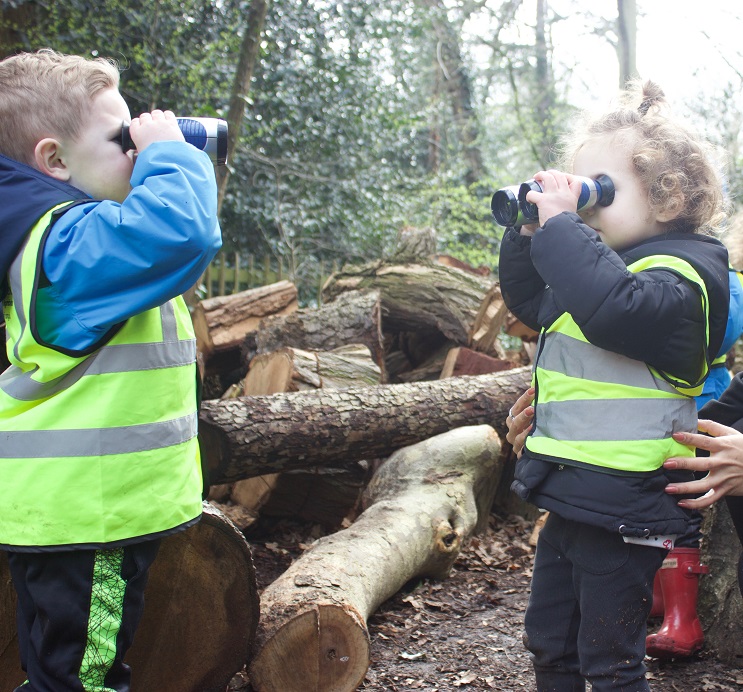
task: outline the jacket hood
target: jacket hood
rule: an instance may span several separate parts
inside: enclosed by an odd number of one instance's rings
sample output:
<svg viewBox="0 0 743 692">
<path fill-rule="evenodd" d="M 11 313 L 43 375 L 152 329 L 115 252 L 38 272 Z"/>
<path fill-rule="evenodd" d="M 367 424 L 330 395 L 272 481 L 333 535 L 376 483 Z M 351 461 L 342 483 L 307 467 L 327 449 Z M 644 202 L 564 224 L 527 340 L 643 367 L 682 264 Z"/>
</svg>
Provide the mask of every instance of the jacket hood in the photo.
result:
<svg viewBox="0 0 743 692">
<path fill-rule="evenodd" d="M 21 248 L 27 234 L 38 220 L 51 208 L 67 201 L 90 199 L 84 192 L 68 184 L 54 179 L 28 166 L 0 154 L 0 297 L 5 295 L 5 277 L 11 264 Z"/>
</svg>

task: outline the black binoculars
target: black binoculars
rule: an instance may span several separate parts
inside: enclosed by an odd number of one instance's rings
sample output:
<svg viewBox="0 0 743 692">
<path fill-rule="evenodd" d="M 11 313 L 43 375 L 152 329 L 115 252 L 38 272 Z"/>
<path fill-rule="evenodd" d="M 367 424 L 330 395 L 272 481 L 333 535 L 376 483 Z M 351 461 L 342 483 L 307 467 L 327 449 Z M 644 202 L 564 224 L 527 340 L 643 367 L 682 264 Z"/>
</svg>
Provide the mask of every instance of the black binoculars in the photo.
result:
<svg viewBox="0 0 743 692">
<path fill-rule="evenodd" d="M 226 163 L 227 153 L 227 141 L 228 127 L 226 121 L 218 118 L 200 117 L 177 117 L 178 125 L 186 141 L 201 150 L 206 152 L 215 164 L 222 165 Z M 122 124 L 121 140 L 122 148 L 125 152 L 136 148 L 130 136 L 128 124 Z"/>
<path fill-rule="evenodd" d="M 532 179 L 516 186 L 505 187 L 495 192 L 491 200 L 491 211 L 497 223 L 503 226 L 520 226 L 524 224 L 538 223 L 538 209 L 536 205 L 526 200 L 526 195 L 533 190 L 542 193 L 542 189 L 538 182 Z M 600 175 L 596 179 L 581 177 L 582 187 L 577 204 L 577 210 L 590 208 L 595 205 L 606 206 L 610 205 L 614 199 L 615 189 L 613 183 L 607 175 Z"/>
</svg>

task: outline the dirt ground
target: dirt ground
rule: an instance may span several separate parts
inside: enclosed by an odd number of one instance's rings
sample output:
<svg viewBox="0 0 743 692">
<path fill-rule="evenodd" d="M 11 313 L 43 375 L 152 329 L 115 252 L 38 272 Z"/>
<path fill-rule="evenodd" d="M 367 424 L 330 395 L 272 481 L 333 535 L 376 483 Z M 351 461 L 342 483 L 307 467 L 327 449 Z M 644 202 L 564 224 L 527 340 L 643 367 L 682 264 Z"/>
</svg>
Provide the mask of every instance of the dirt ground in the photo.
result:
<svg viewBox="0 0 743 692">
<path fill-rule="evenodd" d="M 491 515 L 488 530 L 470 540 L 460 555 L 449 578 L 443 581 L 414 580 L 378 609 L 368 623 L 372 647 L 370 666 L 360 689 L 369 692 L 429 692 L 491 690 L 505 692 L 535 689 L 531 666 L 521 639 L 523 614 L 527 603 L 534 550 L 528 543 L 534 524 L 516 516 L 502 517 Z M 716 660 L 712 652 L 704 651 L 693 659 L 662 662 L 647 658 L 649 684 L 654 692 L 678 692 L 729 691 L 743 689 L 743 669 L 735 669 Z M 321 531 L 318 527 L 291 523 L 281 523 L 248 533 L 261 590 L 278 576 Z M 234 677 L 228 688 L 229 692 L 249 692 L 254 690 L 245 671 Z"/>
</svg>

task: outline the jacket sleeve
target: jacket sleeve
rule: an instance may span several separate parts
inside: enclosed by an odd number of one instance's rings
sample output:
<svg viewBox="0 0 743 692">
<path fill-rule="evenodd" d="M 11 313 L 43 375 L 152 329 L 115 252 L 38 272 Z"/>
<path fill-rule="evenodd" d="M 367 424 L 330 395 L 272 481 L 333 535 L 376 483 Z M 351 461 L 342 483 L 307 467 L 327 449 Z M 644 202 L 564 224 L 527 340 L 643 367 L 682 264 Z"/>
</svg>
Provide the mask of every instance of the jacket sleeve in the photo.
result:
<svg viewBox="0 0 743 692">
<path fill-rule="evenodd" d="M 82 350 L 96 343 L 110 328 L 134 315 L 162 304 L 186 291 L 198 280 L 221 245 L 221 233 L 217 218 L 217 190 L 214 169 L 208 155 L 187 144 L 179 142 L 159 142 L 148 146 L 137 158 L 131 178 L 132 190 L 124 202 L 103 201 L 75 206 L 65 213 L 51 229 L 43 249 L 43 267 L 46 283 L 45 300 L 36 315 L 42 336 L 49 344 L 75 350 Z"/>
<path fill-rule="evenodd" d="M 688 383 L 695 383 L 706 372 L 707 324 L 698 288 L 670 270 L 656 269 L 634 273 L 629 271 L 619 255 L 602 242 L 595 231 L 583 223 L 577 214 L 564 213 L 553 218 L 537 231 L 532 242 L 531 258 L 536 269 L 555 294 L 555 301 L 571 315 L 589 341 L 598 346 L 646 363 Z"/>
<path fill-rule="evenodd" d="M 501 244 L 499 258 L 499 282 L 504 301 L 509 310 L 525 324 L 538 332 L 541 327 L 538 320 L 539 307 L 546 287 L 544 281 L 535 268 L 530 256 L 532 240 L 530 236 L 523 236 L 511 226 L 506 230 Z"/>
</svg>

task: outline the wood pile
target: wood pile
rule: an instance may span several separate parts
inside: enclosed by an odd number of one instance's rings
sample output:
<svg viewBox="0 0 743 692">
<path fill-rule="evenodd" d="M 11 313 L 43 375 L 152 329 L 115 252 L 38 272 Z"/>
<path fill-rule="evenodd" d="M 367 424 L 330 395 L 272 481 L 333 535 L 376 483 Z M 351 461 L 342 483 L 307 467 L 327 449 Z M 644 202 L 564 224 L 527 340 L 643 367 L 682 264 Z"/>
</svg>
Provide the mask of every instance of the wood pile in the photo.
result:
<svg viewBox="0 0 743 692">
<path fill-rule="evenodd" d="M 253 323 L 248 313 L 263 301 L 244 294 L 220 299 L 219 312 L 228 316 L 232 299 L 249 329 L 240 339 L 227 318 L 216 319 L 216 308 L 208 304 L 200 311 L 209 330 L 199 337 L 199 344 L 221 344 L 201 350 L 203 366 L 212 388 L 200 414 L 200 436 L 212 486 L 210 498 L 244 529 L 262 517 L 292 516 L 322 524 L 330 534 L 316 543 L 261 595 L 260 620 L 250 667 L 251 684 L 258 690 L 355 690 L 369 665 L 366 620 L 380 604 L 414 576 L 445 577 L 465 540 L 483 524 L 495 504 L 513 502 L 508 492 L 513 461 L 509 445 L 502 445 L 508 408 L 529 383 L 530 370 L 527 350 L 506 351 L 499 337 L 510 317 L 494 279 L 446 256 L 414 257 L 417 238 L 409 228 L 407 249 L 390 260 L 346 267 L 327 279 L 320 307 L 260 310 L 261 319 Z"/>
</svg>

